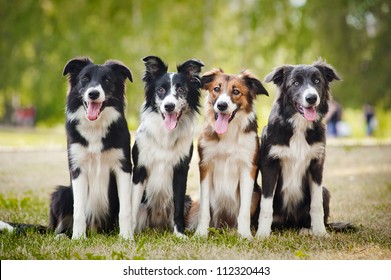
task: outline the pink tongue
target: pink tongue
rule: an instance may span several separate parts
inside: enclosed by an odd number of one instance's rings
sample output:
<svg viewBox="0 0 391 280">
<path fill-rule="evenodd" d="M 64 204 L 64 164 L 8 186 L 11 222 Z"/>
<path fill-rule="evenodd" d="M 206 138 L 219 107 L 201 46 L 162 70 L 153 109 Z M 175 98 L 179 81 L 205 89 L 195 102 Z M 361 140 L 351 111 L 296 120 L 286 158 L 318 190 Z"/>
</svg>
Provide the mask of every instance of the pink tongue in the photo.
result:
<svg viewBox="0 0 391 280">
<path fill-rule="evenodd" d="M 92 121 L 97 119 L 99 115 L 100 111 L 100 110 L 102 103 L 93 102 L 89 102 L 88 104 L 87 113 L 87 118 Z"/>
<path fill-rule="evenodd" d="M 315 107 L 309 107 L 307 108 L 303 108 L 304 110 L 304 117 L 309 121 L 314 121 L 316 119 L 317 113 Z"/>
<path fill-rule="evenodd" d="M 166 113 L 165 115 L 164 113 L 164 123 L 166 128 L 170 131 L 172 131 L 177 125 L 177 114 L 175 113 L 170 114 Z"/>
<path fill-rule="evenodd" d="M 227 130 L 228 129 L 229 117 L 230 117 L 229 114 L 218 113 L 218 116 L 214 126 L 216 133 L 220 134 L 224 134 Z"/>
</svg>

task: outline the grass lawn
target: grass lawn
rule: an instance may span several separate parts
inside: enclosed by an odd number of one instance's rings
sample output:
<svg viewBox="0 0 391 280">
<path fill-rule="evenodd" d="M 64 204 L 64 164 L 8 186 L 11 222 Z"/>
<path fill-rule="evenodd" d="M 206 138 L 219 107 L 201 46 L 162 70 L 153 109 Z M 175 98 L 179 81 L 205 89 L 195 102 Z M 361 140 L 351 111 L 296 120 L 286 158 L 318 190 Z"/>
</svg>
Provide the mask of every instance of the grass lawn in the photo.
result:
<svg viewBox="0 0 391 280">
<path fill-rule="evenodd" d="M 42 235 L 32 232 L 21 235 L 6 233 L 0 234 L 0 259 L 182 259 L 318 259 L 322 260 L 359 259 L 373 260 L 391 259 L 391 145 L 386 144 L 376 145 L 345 145 L 337 140 L 328 144 L 324 178 L 324 183 L 331 192 L 331 214 L 330 221 L 350 221 L 358 227 L 358 232 L 342 233 L 332 233 L 328 239 L 301 235 L 294 231 L 275 232 L 269 238 L 249 240 L 239 238 L 235 230 L 210 230 L 209 238 L 199 238 L 190 233 L 186 240 L 179 239 L 169 232 L 157 232 L 150 230 L 135 236 L 135 241 L 126 241 L 117 236 L 93 235 L 85 240 L 73 241 L 67 238 L 57 239 L 53 234 Z M 0 220 L 18 222 L 48 224 L 49 196 L 57 184 L 69 184 L 69 178 L 65 146 L 61 134 L 53 136 L 51 133 L 33 136 L 0 131 L 0 140 L 6 134 L 9 142 L 0 141 Z M 188 193 L 194 198 L 198 199 L 198 183 L 197 158 L 193 158 L 189 179 Z M 25 144 L 14 144 L 26 141 L 31 144 L 29 149 L 21 149 Z M 51 145 L 47 148 L 45 137 L 49 137 Z"/>
</svg>

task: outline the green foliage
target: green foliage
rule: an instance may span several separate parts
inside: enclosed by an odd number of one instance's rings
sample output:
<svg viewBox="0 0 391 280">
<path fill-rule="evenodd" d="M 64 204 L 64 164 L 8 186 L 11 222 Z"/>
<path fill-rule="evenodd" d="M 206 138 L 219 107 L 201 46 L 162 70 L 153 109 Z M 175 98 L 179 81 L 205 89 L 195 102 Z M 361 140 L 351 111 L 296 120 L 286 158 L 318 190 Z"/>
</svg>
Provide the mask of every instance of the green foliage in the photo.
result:
<svg viewBox="0 0 391 280">
<path fill-rule="evenodd" d="M 160 55 L 173 71 L 176 64 L 193 57 L 203 60 L 206 65 L 205 70 L 215 67 L 221 67 L 227 72 L 237 72 L 244 68 L 249 69 L 261 78 L 279 64 L 311 63 L 319 57 L 323 57 L 334 66 L 343 78 L 343 82 L 336 84 L 333 91 L 344 106 L 359 107 L 368 100 L 375 104 L 380 103 L 388 109 L 391 104 L 391 81 L 386 74 L 391 72 L 391 64 L 383 62 L 391 60 L 390 17 L 391 6 L 387 0 L 355 0 L 305 1 L 303 6 L 295 6 L 296 1 L 272 0 L 255 1 L 243 0 L 162 1 L 146 0 L 91 1 L 79 0 L 76 7 L 72 1 L 0 0 L 0 60 L 2 64 L 0 71 L 0 118 L 8 116 L 10 104 L 19 98 L 21 106 L 37 105 L 38 122 L 51 125 L 63 121 L 67 79 L 61 76 L 64 65 L 70 59 L 77 56 L 90 56 L 97 64 L 109 59 L 122 60 L 133 71 L 134 83 L 128 83 L 128 112 L 132 120 L 130 127 L 134 128 L 143 96 L 143 87 L 141 80 L 144 69 L 141 58 L 148 55 Z"/>
</svg>

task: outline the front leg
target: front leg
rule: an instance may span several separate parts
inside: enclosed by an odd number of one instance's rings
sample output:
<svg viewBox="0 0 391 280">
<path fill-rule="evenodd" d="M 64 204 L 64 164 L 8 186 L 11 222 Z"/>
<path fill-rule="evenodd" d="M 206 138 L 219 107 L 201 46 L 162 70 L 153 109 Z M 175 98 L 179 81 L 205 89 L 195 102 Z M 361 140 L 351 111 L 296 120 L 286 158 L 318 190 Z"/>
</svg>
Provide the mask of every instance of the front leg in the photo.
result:
<svg viewBox="0 0 391 280">
<path fill-rule="evenodd" d="M 133 239 L 133 233 L 134 227 L 132 226 L 131 205 L 132 194 L 131 185 L 131 175 L 129 172 L 125 172 L 121 169 L 122 170 L 117 170 L 116 175 L 117 184 L 118 188 L 119 204 L 120 207 L 119 212 L 119 220 L 120 236 L 126 239 Z"/>
<path fill-rule="evenodd" d="M 145 182 L 147 175 L 147 170 L 143 167 L 139 167 L 137 166 L 134 170 L 132 182 L 132 190 L 131 217 L 132 217 L 131 221 L 132 227 L 133 227 L 132 232 L 138 231 L 139 232 L 144 229 L 145 225 L 145 223 L 140 223 L 142 222 L 137 219 L 144 191 L 145 191 Z"/>
<path fill-rule="evenodd" d="M 185 227 L 184 216 L 184 209 L 185 199 L 187 184 L 187 179 L 190 161 L 192 153 L 192 147 L 191 147 L 189 155 L 180 161 L 180 163 L 174 167 L 173 174 L 173 185 L 174 219 L 174 234 L 179 237 L 186 237 L 184 234 Z"/>
<path fill-rule="evenodd" d="M 256 235 L 258 237 L 265 237 L 269 236 L 271 232 L 271 228 L 273 220 L 273 202 L 275 191 L 277 185 L 278 179 L 280 172 L 280 167 L 278 159 L 265 159 L 261 162 L 262 184 L 262 194 L 260 202 L 260 212 L 259 216 L 258 229 Z"/>
<path fill-rule="evenodd" d="M 72 186 L 74 202 L 73 207 L 73 224 L 72 239 L 78 239 L 86 237 L 86 206 L 85 204 L 87 200 L 88 192 L 88 183 L 87 178 L 82 172 L 78 172 L 78 176 L 72 179 Z"/>
<path fill-rule="evenodd" d="M 210 199 L 211 177 L 213 171 L 209 170 L 204 166 L 200 166 L 201 183 L 200 188 L 200 200 L 199 219 L 197 228 L 196 235 L 204 236 L 208 236 L 208 230 L 210 223 Z"/>
<path fill-rule="evenodd" d="M 237 219 L 238 227 L 238 233 L 243 237 L 248 239 L 252 238 L 251 230 L 250 226 L 251 220 L 250 211 L 251 213 L 251 203 L 254 183 L 254 179 L 251 175 L 251 170 L 244 168 L 240 175 L 240 181 L 239 185 L 240 191 L 240 207 L 239 214 Z M 255 175 L 255 166 L 253 172 Z"/>
<path fill-rule="evenodd" d="M 323 196 L 323 188 L 321 184 L 322 180 L 323 166 L 323 160 L 312 160 L 310 164 L 310 172 L 309 181 L 311 197 L 310 210 L 311 226 L 312 234 L 319 236 L 327 236 L 328 234 L 325 227 L 324 219 Z"/>
<path fill-rule="evenodd" d="M 142 199 L 146 186 L 147 174 L 147 170 L 144 165 L 140 165 L 139 160 L 140 155 L 137 143 L 137 140 L 133 146 L 132 153 L 132 158 L 134 166 L 133 172 L 132 183 L 132 196 L 131 194 L 132 199 L 131 208 L 131 217 L 132 232 L 144 230 L 143 229 L 145 226 L 145 219 L 142 223 L 141 218 L 138 222 L 138 215 L 141 204 Z"/>
</svg>

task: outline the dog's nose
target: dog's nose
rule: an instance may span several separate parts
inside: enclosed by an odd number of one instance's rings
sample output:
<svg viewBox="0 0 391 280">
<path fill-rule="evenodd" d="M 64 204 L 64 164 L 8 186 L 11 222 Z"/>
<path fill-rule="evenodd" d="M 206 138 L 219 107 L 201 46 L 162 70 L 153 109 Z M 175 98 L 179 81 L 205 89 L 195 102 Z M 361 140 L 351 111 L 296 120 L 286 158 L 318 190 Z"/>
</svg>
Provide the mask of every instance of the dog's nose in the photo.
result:
<svg viewBox="0 0 391 280">
<path fill-rule="evenodd" d="M 98 98 L 100 94 L 100 92 L 95 90 L 93 91 L 92 91 L 88 93 L 88 97 L 93 100 L 99 99 Z"/>
<path fill-rule="evenodd" d="M 220 111 L 224 111 L 228 108 L 228 104 L 225 102 L 218 102 L 217 105 L 218 110 Z"/>
<path fill-rule="evenodd" d="M 168 112 L 172 112 L 175 108 L 175 104 L 173 103 L 166 103 L 164 106 L 164 107 L 167 113 Z"/>
<path fill-rule="evenodd" d="M 306 102 L 311 105 L 315 104 L 317 102 L 317 98 L 318 98 L 316 94 L 308 94 L 305 98 Z"/>
</svg>

